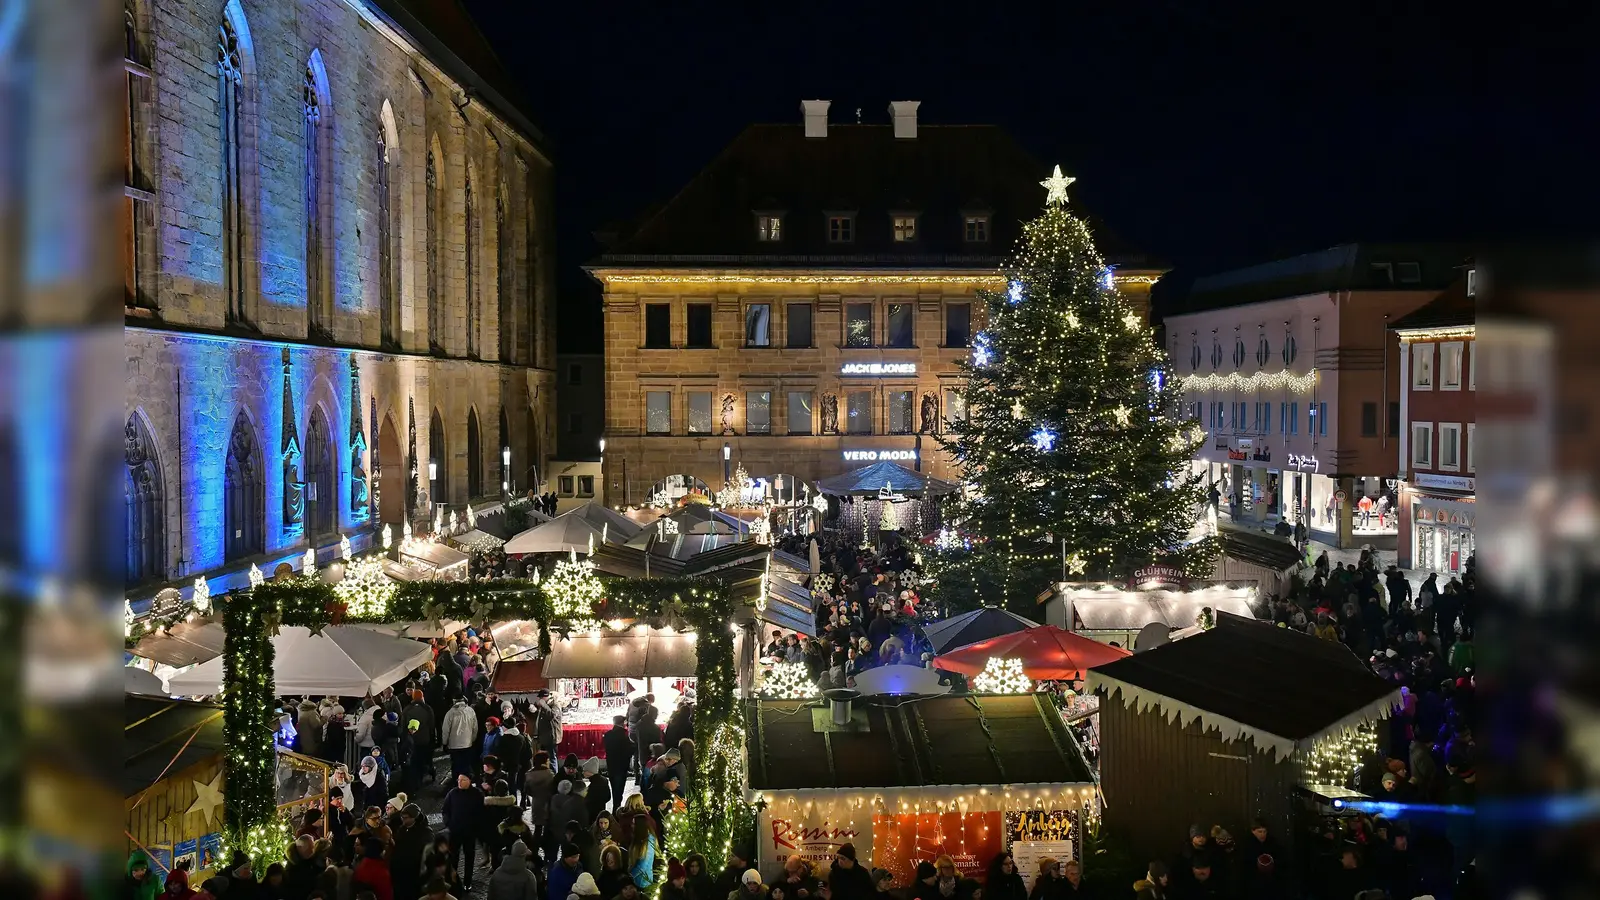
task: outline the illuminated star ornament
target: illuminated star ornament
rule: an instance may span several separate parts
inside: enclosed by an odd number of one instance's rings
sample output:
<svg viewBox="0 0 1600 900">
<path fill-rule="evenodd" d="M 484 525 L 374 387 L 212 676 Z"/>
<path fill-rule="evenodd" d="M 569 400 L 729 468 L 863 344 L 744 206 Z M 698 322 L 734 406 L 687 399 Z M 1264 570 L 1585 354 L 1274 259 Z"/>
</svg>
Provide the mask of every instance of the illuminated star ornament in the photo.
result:
<svg viewBox="0 0 1600 900">
<path fill-rule="evenodd" d="M 1035 449 L 1041 452 L 1050 452 L 1056 440 L 1056 434 L 1041 423 L 1030 437 Z"/>
<path fill-rule="evenodd" d="M 1135 312 L 1129 312 L 1123 316 L 1123 322 L 1129 331 L 1138 331 L 1142 324 L 1140 317 Z"/>
<path fill-rule="evenodd" d="M 1064 315 L 1065 320 L 1071 330 L 1079 327 L 1080 321 L 1075 312 L 1069 310 Z"/>
<path fill-rule="evenodd" d="M 1131 416 L 1131 410 L 1123 404 L 1113 411 L 1119 425 L 1126 427 L 1130 424 Z"/>
<path fill-rule="evenodd" d="M 1023 284 L 1019 281 L 1015 280 L 1010 282 L 1008 293 L 1009 302 L 1013 305 L 1021 304 L 1023 297 Z"/>
<path fill-rule="evenodd" d="M 1087 563 L 1080 553 L 1075 551 L 1064 559 L 1064 565 L 1067 572 L 1074 574 L 1081 574 L 1086 571 Z"/>
<path fill-rule="evenodd" d="M 1065 205 L 1067 201 L 1066 191 L 1068 186 L 1074 182 L 1076 178 L 1064 176 L 1059 165 L 1055 165 L 1051 177 L 1039 182 L 1047 191 L 1046 206 L 1056 204 Z"/>
<path fill-rule="evenodd" d="M 992 362 L 992 352 L 986 333 L 980 332 L 974 337 L 972 345 L 972 362 L 975 367 L 986 367 Z"/>
</svg>

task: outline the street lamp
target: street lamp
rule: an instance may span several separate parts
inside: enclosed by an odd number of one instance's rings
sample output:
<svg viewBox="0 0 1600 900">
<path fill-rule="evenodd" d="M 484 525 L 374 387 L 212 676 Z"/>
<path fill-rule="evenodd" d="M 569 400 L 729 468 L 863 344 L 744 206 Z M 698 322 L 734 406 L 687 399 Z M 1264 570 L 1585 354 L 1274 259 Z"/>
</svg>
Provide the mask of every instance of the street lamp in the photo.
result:
<svg viewBox="0 0 1600 900">
<path fill-rule="evenodd" d="M 602 456 L 604 455 L 607 443 L 605 438 L 601 437 L 598 442 L 599 451 Z"/>
<path fill-rule="evenodd" d="M 731 445 L 727 442 L 725 442 L 722 449 L 722 454 L 724 474 L 724 483 L 725 489 L 731 480 Z"/>
<path fill-rule="evenodd" d="M 502 491 L 508 498 L 511 494 L 511 451 L 509 446 L 503 446 L 501 454 L 502 464 Z"/>
</svg>

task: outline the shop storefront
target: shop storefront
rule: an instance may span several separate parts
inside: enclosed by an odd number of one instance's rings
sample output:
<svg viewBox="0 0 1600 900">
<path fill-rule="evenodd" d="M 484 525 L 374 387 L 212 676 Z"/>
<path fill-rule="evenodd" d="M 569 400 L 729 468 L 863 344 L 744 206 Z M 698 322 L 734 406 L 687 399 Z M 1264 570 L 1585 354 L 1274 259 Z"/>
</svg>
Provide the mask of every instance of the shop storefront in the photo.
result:
<svg viewBox="0 0 1600 900">
<path fill-rule="evenodd" d="M 1402 526 L 1409 530 L 1408 539 L 1402 542 L 1401 567 L 1442 574 L 1459 574 L 1475 551 L 1474 525 L 1475 521 L 1474 478 L 1418 474 L 1415 482 L 1407 485 L 1402 500 Z"/>
</svg>

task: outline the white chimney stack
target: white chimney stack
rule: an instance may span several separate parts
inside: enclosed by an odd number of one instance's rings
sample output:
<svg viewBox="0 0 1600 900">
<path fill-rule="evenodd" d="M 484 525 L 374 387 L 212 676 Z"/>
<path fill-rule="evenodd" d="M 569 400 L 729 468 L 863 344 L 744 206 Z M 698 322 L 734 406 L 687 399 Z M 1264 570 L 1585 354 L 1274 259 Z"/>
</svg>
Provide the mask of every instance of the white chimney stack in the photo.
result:
<svg viewBox="0 0 1600 900">
<path fill-rule="evenodd" d="M 801 104 L 803 116 L 805 138 L 823 138 L 827 137 L 828 111 L 831 102 L 827 100 L 803 100 Z"/>
<path fill-rule="evenodd" d="M 895 139 L 915 139 L 917 135 L 917 110 L 921 101 L 892 101 L 889 105 L 889 110 L 893 124 L 894 135 Z"/>
</svg>

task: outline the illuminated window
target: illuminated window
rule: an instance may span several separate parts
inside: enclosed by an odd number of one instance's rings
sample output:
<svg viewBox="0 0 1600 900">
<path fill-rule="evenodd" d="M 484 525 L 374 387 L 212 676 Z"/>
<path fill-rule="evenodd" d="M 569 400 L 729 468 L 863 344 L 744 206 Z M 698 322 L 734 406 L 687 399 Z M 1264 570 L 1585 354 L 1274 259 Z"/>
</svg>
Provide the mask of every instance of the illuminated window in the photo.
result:
<svg viewBox="0 0 1600 900">
<path fill-rule="evenodd" d="M 908 434 L 912 432 L 914 424 L 913 411 L 914 391 L 889 391 L 888 396 L 888 429 L 891 434 Z"/>
<path fill-rule="evenodd" d="M 1439 389 L 1445 391 L 1460 391 L 1462 383 L 1464 346 L 1462 342 L 1446 342 L 1439 345 Z"/>
<path fill-rule="evenodd" d="M 264 552 L 264 469 L 253 433 L 241 414 L 235 421 L 226 456 L 224 490 L 224 558 L 228 561 L 245 558 Z"/>
<path fill-rule="evenodd" d="M 909 348 L 914 346 L 913 306 L 909 303 L 889 303 L 887 307 L 887 346 L 899 348 Z"/>
<path fill-rule="evenodd" d="M 806 391 L 789 391 L 787 395 L 787 432 L 792 435 L 810 435 L 813 430 L 813 419 L 812 392 Z"/>
<path fill-rule="evenodd" d="M 969 215 L 964 218 L 964 238 L 966 242 L 973 243 L 987 242 L 989 238 L 989 217 Z"/>
<path fill-rule="evenodd" d="M 710 434 L 713 429 L 713 393 L 709 391 L 689 391 L 688 396 L 688 433 L 693 434 Z"/>
<path fill-rule="evenodd" d="M 847 399 L 847 419 L 846 432 L 853 434 L 873 434 L 873 428 L 872 391 L 855 391 L 849 393 Z"/>
<path fill-rule="evenodd" d="M 646 434 L 671 434 L 671 391 L 646 391 Z"/>
<path fill-rule="evenodd" d="M 746 396 L 746 433 L 751 434 L 771 434 L 771 391 L 747 391 Z"/>
<path fill-rule="evenodd" d="M 305 278 L 308 325 L 312 333 L 328 336 L 330 332 L 329 314 L 326 305 L 323 253 L 325 172 L 324 167 L 322 106 L 320 100 L 324 88 L 316 65 L 308 64 L 305 69 L 302 90 L 303 134 L 303 195 L 305 218 Z"/>
<path fill-rule="evenodd" d="M 851 303 L 846 305 L 845 334 L 845 347 L 871 347 L 873 343 L 873 305 L 869 303 Z"/>
<path fill-rule="evenodd" d="M 781 216 L 766 214 L 756 216 L 756 229 L 758 241 L 767 242 L 776 242 L 782 240 L 782 225 Z"/>
<path fill-rule="evenodd" d="M 771 346 L 770 335 L 770 321 L 771 305 L 766 303 L 753 303 L 746 306 L 745 313 L 745 347 L 764 348 Z"/>
<path fill-rule="evenodd" d="M 911 242 L 916 239 L 917 225 L 917 217 L 913 215 L 896 215 L 892 217 L 893 234 L 895 242 Z"/>
</svg>

